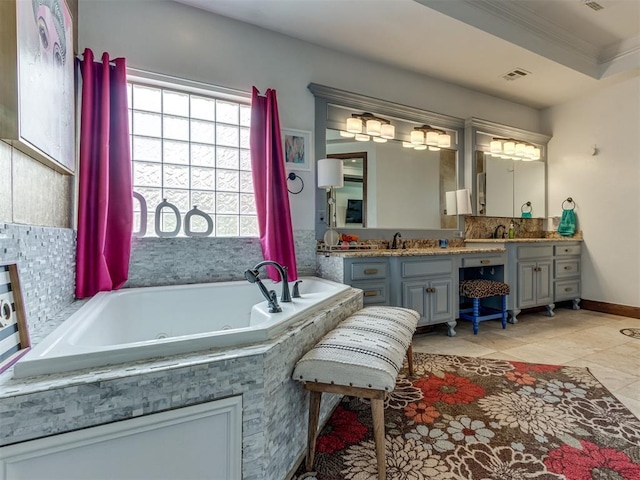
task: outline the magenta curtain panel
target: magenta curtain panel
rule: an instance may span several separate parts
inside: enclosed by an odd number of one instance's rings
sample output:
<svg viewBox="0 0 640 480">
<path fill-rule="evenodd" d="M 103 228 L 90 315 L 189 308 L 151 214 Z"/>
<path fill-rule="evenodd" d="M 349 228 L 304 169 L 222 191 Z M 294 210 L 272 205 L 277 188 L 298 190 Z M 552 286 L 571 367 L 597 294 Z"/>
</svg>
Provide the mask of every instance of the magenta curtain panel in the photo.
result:
<svg viewBox="0 0 640 480">
<path fill-rule="evenodd" d="M 297 270 L 288 194 L 276 94 L 275 90 L 269 88 L 264 96 L 259 95 L 259 91 L 254 87 L 252 93 L 250 147 L 251 151 L 252 171 L 261 245 L 264 259 L 275 261 L 288 268 L 288 281 L 297 280 Z M 276 269 L 267 267 L 268 274 L 271 279 L 279 281 L 280 277 Z"/>
<path fill-rule="evenodd" d="M 95 62 L 92 50 L 86 49 L 80 67 L 82 78 L 80 140 L 78 222 L 76 268 L 76 294 L 78 298 L 90 297 L 101 291 L 117 290 L 126 282 L 128 275 L 133 219 L 132 207 L 133 203 L 126 75 L 126 62 L 123 57 L 110 61 L 108 54 L 104 53 L 101 62 Z"/>
</svg>

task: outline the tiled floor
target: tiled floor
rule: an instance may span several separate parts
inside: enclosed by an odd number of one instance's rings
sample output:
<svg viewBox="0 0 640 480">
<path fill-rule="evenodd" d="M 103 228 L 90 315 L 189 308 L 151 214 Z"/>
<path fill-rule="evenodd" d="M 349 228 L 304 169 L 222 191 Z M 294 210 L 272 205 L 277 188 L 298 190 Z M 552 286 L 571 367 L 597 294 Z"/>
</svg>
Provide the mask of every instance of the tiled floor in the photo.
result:
<svg viewBox="0 0 640 480">
<path fill-rule="evenodd" d="M 596 378 L 640 419 L 640 339 L 624 335 L 619 331 L 624 328 L 640 328 L 640 320 L 590 311 L 558 308 L 555 317 L 548 317 L 543 313 L 529 313 L 519 315 L 517 324 L 508 324 L 504 331 L 499 320 L 481 321 L 478 335 L 473 335 L 471 322 L 460 320 L 456 328 L 457 336 L 452 338 L 447 337 L 444 325 L 437 326 L 433 332 L 415 335 L 413 344 L 414 352 L 422 352 L 505 359 L 519 361 L 587 367 Z"/>
</svg>

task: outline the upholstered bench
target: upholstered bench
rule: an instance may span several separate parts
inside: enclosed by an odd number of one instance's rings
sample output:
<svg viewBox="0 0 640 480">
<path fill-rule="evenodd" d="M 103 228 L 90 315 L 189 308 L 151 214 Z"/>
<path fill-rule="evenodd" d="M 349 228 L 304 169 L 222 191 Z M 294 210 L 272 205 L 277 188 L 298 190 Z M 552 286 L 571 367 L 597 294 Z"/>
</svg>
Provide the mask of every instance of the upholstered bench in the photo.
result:
<svg viewBox="0 0 640 480">
<path fill-rule="evenodd" d="M 371 399 L 374 435 L 379 479 L 386 479 L 385 457 L 384 402 L 387 393 L 394 389 L 397 376 L 406 353 L 409 371 L 413 376 L 413 361 L 411 343 L 420 315 L 416 311 L 398 307 L 365 307 L 344 320 L 298 361 L 293 372 L 293 379 L 304 382 L 304 387 L 310 391 L 308 442 L 306 465 L 308 472 L 313 468 L 321 395 L 325 392 Z"/>
<path fill-rule="evenodd" d="M 472 307 L 463 309 L 460 309 L 460 318 L 472 321 L 474 334 L 477 335 L 479 322 L 492 319 L 501 319 L 502 323 L 502 329 L 506 328 L 507 318 L 507 301 L 506 297 L 510 292 L 509 284 L 502 282 L 484 279 L 474 279 L 470 280 L 464 280 L 459 283 L 459 296 L 472 299 Z M 480 306 L 480 299 L 494 296 L 501 296 L 501 310 Z"/>
</svg>

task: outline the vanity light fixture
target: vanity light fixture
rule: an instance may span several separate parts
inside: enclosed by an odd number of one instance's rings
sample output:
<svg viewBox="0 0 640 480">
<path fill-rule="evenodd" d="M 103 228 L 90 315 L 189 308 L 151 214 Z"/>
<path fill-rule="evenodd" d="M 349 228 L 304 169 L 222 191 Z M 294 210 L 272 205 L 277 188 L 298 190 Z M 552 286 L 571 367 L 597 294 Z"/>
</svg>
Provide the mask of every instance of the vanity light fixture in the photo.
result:
<svg viewBox="0 0 640 480">
<path fill-rule="evenodd" d="M 427 125 L 424 125 L 420 127 L 416 127 L 410 132 L 411 144 L 413 144 L 414 149 L 421 150 L 425 150 L 427 146 L 432 151 L 437 151 L 443 148 L 449 148 L 451 145 L 451 136 L 444 131 Z"/>
<path fill-rule="evenodd" d="M 504 159 L 508 159 L 528 161 L 540 160 L 541 156 L 541 149 L 532 144 L 530 144 L 510 138 L 494 138 L 489 144 L 489 150 L 487 154 Z"/>
<path fill-rule="evenodd" d="M 352 133 L 356 134 L 356 140 L 358 140 L 357 134 L 366 134 L 367 138 L 366 140 L 362 136 L 359 141 L 367 141 L 371 137 L 379 137 L 385 139 L 391 139 L 395 138 L 395 128 L 389 120 L 376 116 L 370 113 L 357 114 L 353 113 L 346 121 L 346 131 Z"/>
</svg>

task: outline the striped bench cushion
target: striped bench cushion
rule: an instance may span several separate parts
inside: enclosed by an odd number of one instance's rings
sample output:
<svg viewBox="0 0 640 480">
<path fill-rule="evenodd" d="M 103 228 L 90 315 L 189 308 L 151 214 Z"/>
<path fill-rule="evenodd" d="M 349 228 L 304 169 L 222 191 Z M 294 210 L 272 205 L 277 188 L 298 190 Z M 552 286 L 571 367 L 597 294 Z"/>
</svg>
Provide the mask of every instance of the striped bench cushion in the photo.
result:
<svg viewBox="0 0 640 480">
<path fill-rule="evenodd" d="M 391 391 L 395 385 L 397 375 L 403 364 L 403 360 L 411 341 L 420 317 L 419 313 L 413 310 L 397 307 L 365 307 L 343 321 L 298 361 L 294 370 L 293 379 L 305 382 L 316 382 Z"/>
<path fill-rule="evenodd" d="M 482 279 L 476 279 L 474 280 L 465 280 L 460 282 L 459 287 L 459 294 L 471 298 L 485 298 L 495 296 L 509 295 L 510 291 L 509 285 L 505 283 L 497 281 Z"/>
</svg>

